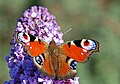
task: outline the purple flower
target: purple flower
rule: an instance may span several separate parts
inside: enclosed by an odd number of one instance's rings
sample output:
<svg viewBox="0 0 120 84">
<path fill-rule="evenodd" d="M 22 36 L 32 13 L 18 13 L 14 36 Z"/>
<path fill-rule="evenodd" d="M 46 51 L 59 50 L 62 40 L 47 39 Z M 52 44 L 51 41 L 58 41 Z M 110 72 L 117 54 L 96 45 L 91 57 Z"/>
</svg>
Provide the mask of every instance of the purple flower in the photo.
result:
<svg viewBox="0 0 120 84">
<path fill-rule="evenodd" d="M 54 84 L 52 83 L 59 84 L 78 84 L 78 77 L 75 77 L 74 80 L 70 79 L 66 80 L 52 80 L 52 79 L 48 77 L 42 76 L 40 72 L 36 67 L 33 62 L 32 57 L 27 54 L 25 49 L 23 45 L 21 43 L 17 43 L 16 41 L 15 34 L 14 37 L 10 44 L 12 45 L 12 50 L 11 48 L 10 56 L 6 56 L 6 60 L 10 69 L 9 73 L 10 73 L 11 80 L 5 82 L 4 84 L 39 84 L 43 83 L 48 84 Z M 21 18 L 18 19 L 18 21 L 15 32 L 24 32 L 40 37 L 40 39 L 41 39 L 48 43 L 52 40 L 54 40 L 56 43 L 57 44 L 63 43 L 64 42 L 62 38 L 62 32 L 59 32 L 60 28 L 57 23 L 56 20 L 55 16 L 51 15 L 48 11 L 48 9 L 40 6 L 32 6 L 31 8 L 26 10 Z"/>
</svg>

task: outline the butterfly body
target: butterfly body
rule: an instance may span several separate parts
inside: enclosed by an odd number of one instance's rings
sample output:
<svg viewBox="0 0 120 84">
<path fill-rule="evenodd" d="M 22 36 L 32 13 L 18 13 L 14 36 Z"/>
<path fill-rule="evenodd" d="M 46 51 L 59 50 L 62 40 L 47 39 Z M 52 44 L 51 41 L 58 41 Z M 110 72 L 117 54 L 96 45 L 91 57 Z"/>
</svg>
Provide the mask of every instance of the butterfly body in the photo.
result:
<svg viewBox="0 0 120 84">
<path fill-rule="evenodd" d="M 98 51 L 99 44 L 97 43 L 99 42 L 89 39 L 84 39 L 72 41 L 58 45 L 57 46 L 54 40 L 53 40 L 48 44 L 45 42 L 41 40 L 37 37 L 33 36 L 33 35 L 21 32 L 17 32 L 16 35 L 17 42 L 21 42 L 26 49 L 28 54 L 33 57 L 34 64 L 35 64 L 43 75 L 51 77 L 55 79 L 60 79 L 75 78 L 73 77 L 77 74 L 76 67 L 77 62 L 85 62 L 93 52 Z"/>
<path fill-rule="evenodd" d="M 68 62 L 66 62 L 67 57 L 66 56 L 65 54 L 61 52 L 59 47 L 56 45 L 55 41 L 51 41 L 49 44 L 48 48 L 42 55 L 46 56 L 45 57 L 44 61 L 43 59 L 44 63 L 41 65 L 41 69 L 40 66 L 37 62 L 39 62 L 35 59 L 38 57 L 34 57 L 33 59 L 35 63 L 36 67 L 37 65 L 39 69 L 43 74 L 44 75 L 46 75 L 54 78 L 55 79 L 66 79 L 71 77 L 72 78 L 77 74 L 76 70 L 71 70 L 68 64 Z"/>
</svg>

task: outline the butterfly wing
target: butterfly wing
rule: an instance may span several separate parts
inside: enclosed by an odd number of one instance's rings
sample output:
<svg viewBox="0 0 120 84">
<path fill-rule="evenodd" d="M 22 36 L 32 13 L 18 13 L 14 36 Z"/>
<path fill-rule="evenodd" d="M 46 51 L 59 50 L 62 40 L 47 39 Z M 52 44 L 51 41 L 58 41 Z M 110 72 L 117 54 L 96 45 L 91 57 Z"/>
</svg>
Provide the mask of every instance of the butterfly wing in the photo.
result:
<svg viewBox="0 0 120 84">
<path fill-rule="evenodd" d="M 79 62 L 83 62 L 87 61 L 87 60 L 93 52 L 99 51 L 99 43 L 97 41 L 89 39 L 80 39 L 82 40 L 77 40 L 71 41 L 66 44 L 62 45 L 59 46 L 62 52 L 67 56 Z"/>
<path fill-rule="evenodd" d="M 52 76 L 52 77 L 55 76 L 54 68 L 52 63 L 51 62 L 52 59 L 50 55 L 49 57 L 48 46 L 44 41 L 42 41 L 36 37 L 30 34 L 29 34 L 22 32 L 17 32 L 16 35 L 17 42 L 21 42 L 25 47 L 29 55 L 33 57 L 34 64 L 36 65 L 43 75 Z"/>
<path fill-rule="evenodd" d="M 47 44 L 36 37 L 30 34 L 29 34 L 22 32 L 17 32 L 16 35 L 17 42 L 21 42 L 26 48 L 28 52 L 30 55 L 30 56 L 35 57 L 41 54 L 46 51 L 47 45 Z"/>
<path fill-rule="evenodd" d="M 16 35 L 16 37 L 17 41 L 22 43 L 26 48 L 29 55 L 33 57 L 33 60 L 35 64 L 41 72 L 44 75 L 53 77 L 57 79 L 61 79 L 72 78 L 77 74 L 76 69 L 77 60 L 79 62 L 85 62 L 87 59 L 93 52 L 98 51 L 99 45 L 100 44 L 96 41 L 88 39 L 77 40 L 69 42 L 66 44 L 62 44 L 58 46 L 56 45 L 54 41 L 51 41 L 49 45 L 49 47 L 47 44 L 36 37 L 30 34 L 25 33 L 21 32 L 17 32 Z"/>
<path fill-rule="evenodd" d="M 38 69 L 39 70 L 41 71 L 39 72 L 43 73 L 41 74 L 45 76 L 54 77 L 55 79 L 55 74 L 54 67 L 51 61 L 54 59 L 50 56 L 49 57 L 49 52 L 47 51 L 45 52 L 40 55 L 36 57 L 33 57 L 34 64 L 35 64 Z"/>
<path fill-rule="evenodd" d="M 60 50 L 60 54 L 62 55 L 58 56 L 59 58 L 58 62 L 59 64 L 58 63 L 59 67 L 58 74 L 58 78 L 64 78 L 62 79 L 70 78 L 74 78 L 74 77 L 77 73 L 76 68 L 77 62 L 83 62 L 87 61 L 87 60 L 92 53 L 98 51 L 99 51 L 99 43 L 97 41 L 89 39 L 83 39 L 79 40 L 71 41 L 66 44 L 62 44 L 58 46 Z"/>
<path fill-rule="evenodd" d="M 56 74 L 57 74 L 57 78 L 59 79 L 63 79 L 74 78 L 75 77 L 77 73 L 76 68 L 72 69 L 74 68 L 70 66 L 73 64 L 76 64 L 73 66 L 76 66 L 77 62 L 75 63 L 74 59 L 67 57 L 64 53 L 63 55 L 62 51 L 60 56 L 58 56 L 58 70 Z"/>
</svg>

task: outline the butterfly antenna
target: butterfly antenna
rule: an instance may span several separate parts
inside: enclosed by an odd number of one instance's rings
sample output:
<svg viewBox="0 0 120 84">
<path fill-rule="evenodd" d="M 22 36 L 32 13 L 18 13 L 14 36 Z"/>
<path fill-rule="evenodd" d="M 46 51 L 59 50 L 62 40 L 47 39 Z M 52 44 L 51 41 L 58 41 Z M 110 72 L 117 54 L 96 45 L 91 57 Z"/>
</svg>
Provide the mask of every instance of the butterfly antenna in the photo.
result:
<svg viewBox="0 0 120 84">
<path fill-rule="evenodd" d="M 68 29 L 68 30 L 63 33 L 63 35 L 64 35 L 73 29 L 71 28 Z"/>
</svg>

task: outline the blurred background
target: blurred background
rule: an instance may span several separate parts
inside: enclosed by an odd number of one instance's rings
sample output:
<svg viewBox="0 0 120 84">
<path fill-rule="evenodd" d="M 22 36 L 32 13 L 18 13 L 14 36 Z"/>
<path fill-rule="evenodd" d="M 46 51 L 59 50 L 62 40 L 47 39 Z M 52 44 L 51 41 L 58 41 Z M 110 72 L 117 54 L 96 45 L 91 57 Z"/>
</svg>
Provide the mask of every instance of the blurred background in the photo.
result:
<svg viewBox="0 0 120 84">
<path fill-rule="evenodd" d="M 100 52 L 98 53 L 94 53 L 93 55 L 87 63 L 82 63 L 77 65 L 78 76 L 80 77 L 80 84 L 120 84 L 120 0 L 0 0 L 0 84 L 1 84 L 5 83 L 3 82 L 10 79 L 9 74 L 9 69 L 5 60 L 5 55 L 9 55 L 11 47 L 9 44 L 13 36 L 12 36 L 15 30 L 17 19 L 22 16 L 23 11 L 33 5 L 38 5 L 43 6 L 48 8 L 50 12 L 51 13 L 56 16 L 57 23 L 61 26 L 61 30 L 64 34 L 68 29 L 72 28 L 72 30 L 67 33 L 62 38 L 66 41 L 84 38 L 89 38 L 96 39 L 100 44 Z"/>
</svg>

